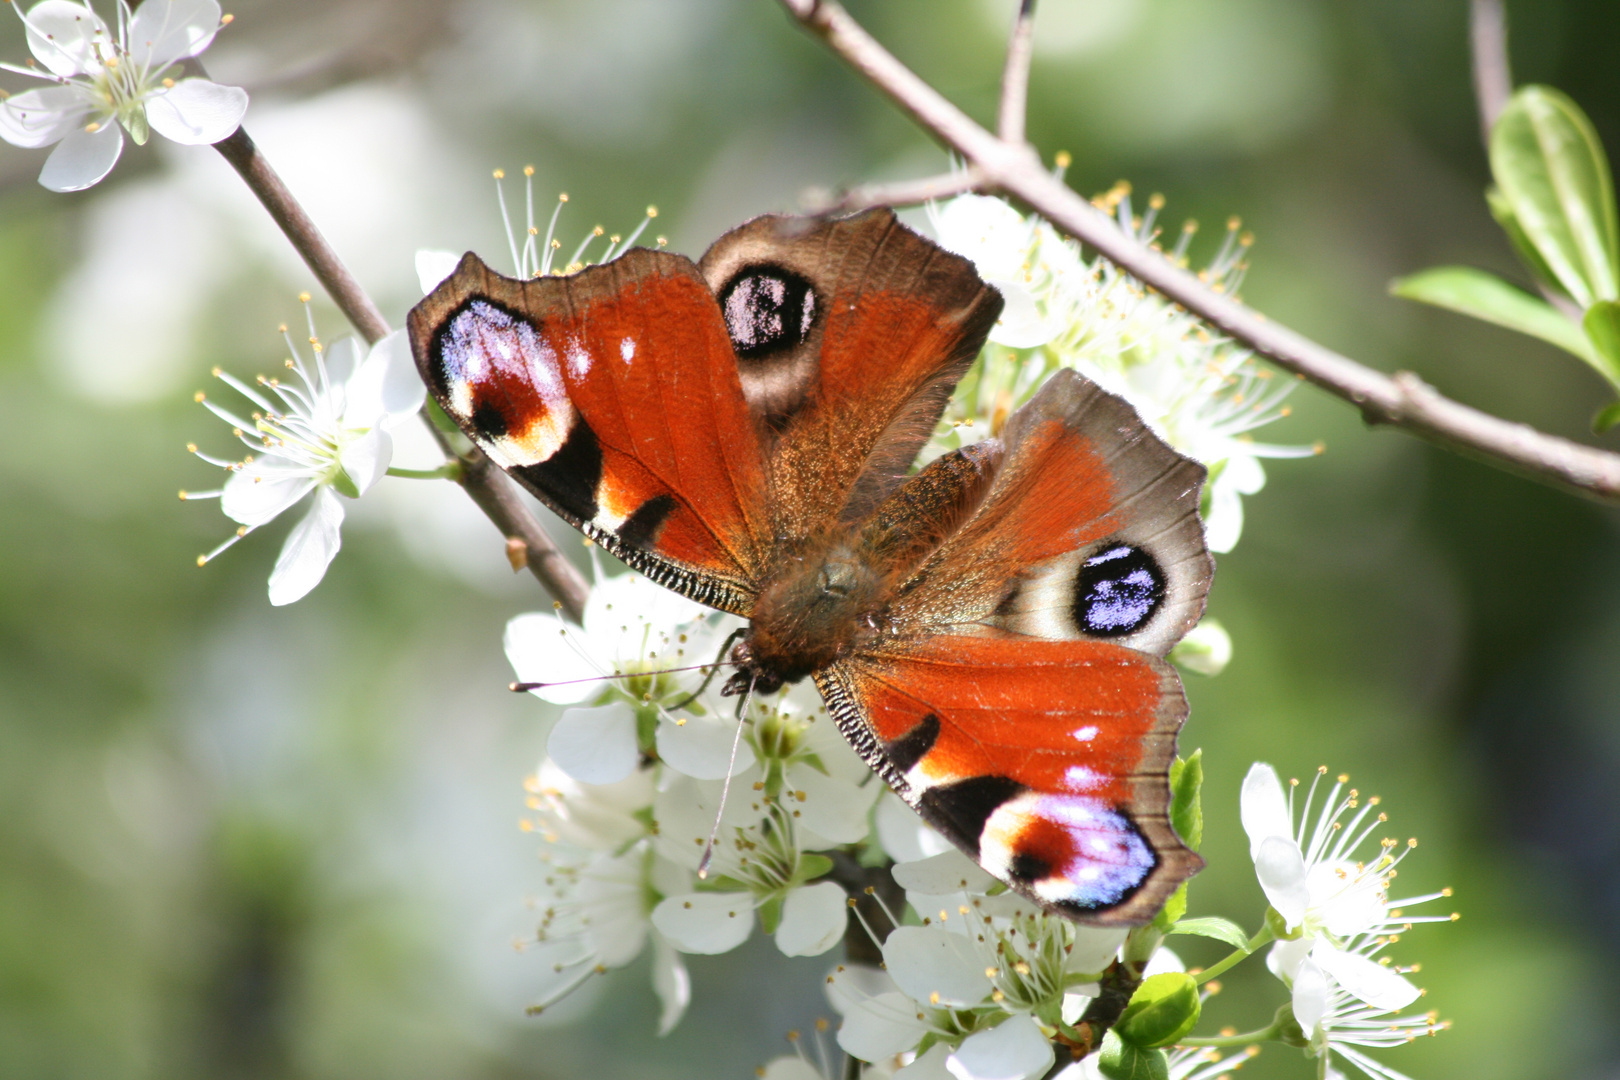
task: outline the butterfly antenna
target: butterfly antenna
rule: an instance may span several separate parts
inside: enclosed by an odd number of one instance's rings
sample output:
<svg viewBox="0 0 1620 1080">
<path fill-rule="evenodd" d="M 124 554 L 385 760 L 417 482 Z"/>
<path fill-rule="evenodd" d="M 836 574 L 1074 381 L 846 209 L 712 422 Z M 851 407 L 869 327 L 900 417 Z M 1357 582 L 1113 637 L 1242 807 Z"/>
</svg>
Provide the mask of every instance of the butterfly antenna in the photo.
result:
<svg viewBox="0 0 1620 1080">
<path fill-rule="evenodd" d="M 696 690 L 677 702 L 671 704 L 667 707 L 672 710 L 685 707 L 706 691 L 721 667 L 736 662 L 725 659 L 737 640 L 745 634 L 747 628 L 738 628 L 731 633 L 723 643 L 713 664 Z"/>
<path fill-rule="evenodd" d="M 730 754 L 727 772 L 723 782 L 721 796 L 714 823 L 697 870 L 697 875 L 700 880 L 706 879 L 708 870 L 721 826 L 721 822 L 728 798 L 748 706 L 751 700 L 757 675 L 750 678 L 749 686 L 737 709 L 738 724 Z"/>
<path fill-rule="evenodd" d="M 516 692 L 525 692 L 537 689 L 572 684 L 630 678 L 644 677 L 709 669 L 710 663 L 682 667 L 645 671 L 622 672 L 575 679 L 546 682 L 520 682 L 516 681 L 509 683 L 509 690 Z M 723 662 L 716 662 L 713 667 L 717 668 Z M 712 670 L 707 678 L 712 678 L 713 674 Z M 723 663 L 733 663 L 727 660 Z"/>
</svg>

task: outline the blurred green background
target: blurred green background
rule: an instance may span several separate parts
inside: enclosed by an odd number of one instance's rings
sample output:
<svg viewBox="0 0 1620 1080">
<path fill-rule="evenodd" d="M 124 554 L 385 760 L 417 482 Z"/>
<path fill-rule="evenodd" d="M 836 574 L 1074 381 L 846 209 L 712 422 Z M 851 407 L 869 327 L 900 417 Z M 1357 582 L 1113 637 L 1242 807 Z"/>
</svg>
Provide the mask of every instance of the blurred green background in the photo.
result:
<svg viewBox="0 0 1620 1080">
<path fill-rule="evenodd" d="M 539 973 L 510 943 L 529 928 L 523 900 L 540 878 L 534 841 L 518 831 L 523 779 L 539 755 L 537 702 L 508 695 L 499 635 L 508 616 L 546 603 L 531 579 L 506 570 L 498 537 L 452 487 L 392 480 L 352 509 L 343 552 L 316 593 L 288 609 L 270 608 L 264 587 L 286 520 L 199 571 L 192 561 L 229 532 L 216 503 L 180 504 L 174 492 L 215 482 L 184 443 L 230 452 L 225 428 L 190 400 L 215 363 L 244 376 L 273 368 L 284 354 L 275 330 L 313 283 L 211 150 L 129 147 L 113 176 L 88 194 L 54 197 L 33 183 L 44 154 L 0 147 L 0 938 L 0 1077 L 744 1077 L 826 1010 L 819 983 L 832 957 L 785 963 L 766 942 L 693 963 L 695 1005 L 680 1029 L 660 1041 L 644 967 L 611 974 L 541 1021 L 522 1016 Z M 1408 893 L 1452 885 L 1460 923 L 1417 929 L 1398 946 L 1453 1031 L 1383 1058 L 1416 1078 L 1610 1077 L 1620 1073 L 1620 664 L 1620 515 L 1361 423 L 1351 409 L 1306 387 L 1268 440 L 1327 443 L 1321 458 L 1275 463 L 1236 552 L 1222 559 L 1210 605 L 1237 642 L 1226 674 L 1192 682 L 1184 748 L 1205 748 L 1208 871 L 1194 883 L 1193 911 L 1254 921 L 1262 905 L 1236 817 L 1238 781 L 1257 758 L 1299 777 L 1323 763 L 1384 798 L 1392 834 L 1423 841 L 1398 881 Z M 940 153 L 765 0 L 243 0 L 206 64 L 254 95 L 247 126 L 395 321 L 415 299 L 416 247 L 504 251 L 489 170 L 534 163 L 543 206 L 566 189 L 565 242 L 597 223 L 628 232 L 651 202 L 674 249 L 693 253 L 746 215 L 794 206 L 802 188 L 921 174 L 943 164 Z M 1242 217 L 1258 238 L 1244 295 L 1266 313 L 1381 369 L 1410 368 L 1465 402 L 1578 439 L 1604 396 L 1597 376 L 1541 344 L 1386 297 L 1389 279 L 1432 264 L 1464 262 L 1520 276 L 1480 197 L 1487 178 L 1469 82 L 1462 0 L 1041 0 L 1030 121 L 1037 145 L 1074 154 L 1070 180 L 1089 193 L 1123 178 L 1169 197 L 1168 220 Z M 990 117 L 1011 0 L 858 0 L 849 6 L 895 51 L 981 119 Z M 1612 153 L 1620 150 L 1620 10 L 1609 0 L 1512 3 L 1515 76 L 1560 86 L 1588 109 Z M 1284 995 L 1258 960 L 1233 972 L 1205 1023 L 1259 1027 Z M 1244 1076 L 1306 1076 L 1295 1052 L 1272 1047 Z M 21 26 L 0 16 L 0 55 L 24 60 Z M 339 337 L 340 317 L 316 300 L 323 335 Z M 1185 958 L 1208 964 L 1216 947 L 1189 942 Z"/>
</svg>

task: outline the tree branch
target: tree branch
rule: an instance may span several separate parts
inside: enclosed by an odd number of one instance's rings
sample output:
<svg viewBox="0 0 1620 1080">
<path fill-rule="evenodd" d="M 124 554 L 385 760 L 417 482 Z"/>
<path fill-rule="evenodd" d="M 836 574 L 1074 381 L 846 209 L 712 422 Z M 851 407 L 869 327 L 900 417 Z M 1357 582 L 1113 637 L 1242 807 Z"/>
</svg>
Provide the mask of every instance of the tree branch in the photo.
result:
<svg viewBox="0 0 1620 1080">
<path fill-rule="evenodd" d="M 243 128 L 214 145 L 261 202 L 343 314 L 370 344 L 391 333 L 388 323 Z M 456 455 L 441 432 L 428 424 L 447 456 L 458 457 L 462 464 L 459 482 L 505 537 L 523 544 L 528 568 L 571 620 L 581 622 L 589 587 L 577 570 L 568 562 L 524 504 L 508 478 L 475 447 Z"/>
<path fill-rule="evenodd" d="M 984 186 L 1005 192 L 1146 284 L 1281 367 L 1356 405 L 1369 423 L 1401 427 L 1443 445 L 1532 478 L 1606 501 L 1620 501 L 1620 456 L 1490 415 L 1446 398 L 1410 373 L 1387 374 L 1360 364 L 1250 310 L 1231 297 L 1215 291 L 1125 233 L 1112 220 L 1049 173 L 1029 146 L 1000 140 L 961 111 L 884 49 L 840 6 L 827 0 L 779 0 L 788 12 L 946 146 L 983 174 Z"/>
<path fill-rule="evenodd" d="M 978 170 L 971 168 L 917 179 L 853 187 L 836 194 L 813 190 L 807 193 L 804 202 L 807 212 L 819 216 L 853 212 L 880 205 L 891 206 L 913 205 L 974 190 L 981 186 L 983 179 Z"/>
<path fill-rule="evenodd" d="M 1010 36 L 1003 74 L 998 119 L 998 136 L 1004 142 L 1016 144 L 1025 142 L 1026 103 L 1032 55 L 1035 0 L 1020 0 L 1020 6 Z"/>
<path fill-rule="evenodd" d="M 1473 79 L 1478 102 L 1484 142 L 1488 149 L 1494 123 L 1512 94 L 1512 83 L 1507 46 L 1506 18 L 1503 0 L 1471 0 L 1470 37 Z"/>
</svg>

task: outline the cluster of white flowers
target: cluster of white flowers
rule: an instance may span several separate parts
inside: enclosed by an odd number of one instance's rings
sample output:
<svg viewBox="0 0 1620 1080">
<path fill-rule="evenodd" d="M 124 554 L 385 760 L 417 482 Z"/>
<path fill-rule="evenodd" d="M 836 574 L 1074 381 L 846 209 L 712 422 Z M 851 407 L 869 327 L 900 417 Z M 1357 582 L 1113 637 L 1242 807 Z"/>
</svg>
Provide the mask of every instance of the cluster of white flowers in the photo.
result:
<svg viewBox="0 0 1620 1080">
<path fill-rule="evenodd" d="M 929 206 L 929 216 L 941 245 L 973 261 L 982 277 L 1001 292 L 1006 305 L 977 368 L 960 386 L 947 419 L 950 425 L 930 446 L 936 454 L 991 433 L 1058 368 L 1072 368 L 1127 400 L 1170 445 L 1205 464 L 1211 471 L 1203 508 L 1208 546 L 1217 553 L 1232 550 L 1242 530 L 1242 496 L 1258 493 L 1266 479 L 1259 459 L 1309 456 L 1320 448 L 1255 443 L 1248 433 L 1289 413 L 1282 403 L 1294 384 L 1257 365 L 1251 353 L 1212 333 L 1201 320 L 1147 289 L 1103 258 L 1085 259 L 1078 245 L 1040 219 L 1026 218 L 1000 198 L 969 194 Z M 1218 254 L 1199 276 L 1224 293 L 1235 294 L 1246 268 L 1245 258 L 1252 241 L 1233 220 Z M 1160 197 L 1154 195 L 1145 214 L 1133 215 L 1129 185 L 1120 185 L 1096 201 L 1143 243 L 1157 246 Z M 1184 266 L 1195 227 L 1188 225 L 1166 257 Z"/>
<path fill-rule="evenodd" d="M 57 0 L 44 0 L 20 15 L 37 65 L 0 64 L 4 70 L 47 80 L 53 85 L 0 99 L 0 138 L 27 149 L 56 145 L 38 179 L 51 191 L 78 191 L 96 184 L 111 171 L 122 151 L 125 130 L 138 146 L 154 131 L 182 145 L 208 145 L 226 138 L 238 127 L 249 100 L 244 90 L 195 77 L 175 79 L 171 74 L 181 62 L 204 51 L 228 19 L 214 0 L 149 0 L 132 13 L 126 0 L 117 0 L 114 30 L 88 4 Z"/>
</svg>

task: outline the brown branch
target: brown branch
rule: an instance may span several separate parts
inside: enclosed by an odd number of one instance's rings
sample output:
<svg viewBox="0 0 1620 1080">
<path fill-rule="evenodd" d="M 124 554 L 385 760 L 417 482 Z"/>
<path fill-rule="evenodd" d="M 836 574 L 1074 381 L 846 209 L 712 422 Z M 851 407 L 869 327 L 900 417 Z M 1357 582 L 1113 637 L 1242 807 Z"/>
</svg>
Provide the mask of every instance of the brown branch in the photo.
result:
<svg viewBox="0 0 1620 1080">
<path fill-rule="evenodd" d="M 1478 102 L 1484 143 L 1488 149 L 1495 122 L 1512 94 L 1512 83 L 1507 46 L 1506 17 L 1503 0 L 1471 0 L 1470 35 L 1473 81 Z"/>
<path fill-rule="evenodd" d="M 261 202 L 343 314 L 370 344 L 391 333 L 387 321 L 244 130 L 240 128 L 215 146 Z M 589 587 L 577 570 L 566 560 L 521 499 L 509 479 L 476 448 L 455 455 L 442 433 L 428 424 L 447 455 L 459 458 L 462 466 L 459 482 L 506 538 L 522 543 L 528 568 L 571 620 L 581 622 Z"/>
<path fill-rule="evenodd" d="M 839 6 L 826 0 L 778 0 L 798 20 L 947 147 L 983 173 L 986 187 L 1005 192 L 1157 291 L 1275 363 L 1357 406 L 1369 423 L 1397 426 L 1500 467 L 1601 500 L 1620 501 L 1620 455 L 1552 436 L 1447 399 L 1408 372 L 1389 376 L 1318 344 L 1219 293 L 1125 233 L 1112 220 L 1049 173 L 1029 146 L 1004 142 L 970 118 L 892 56 Z"/>
<path fill-rule="evenodd" d="M 1020 0 L 1020 5 L 1009 40 L 1002 81 L 997 132 L 1001 141 L 1016 144 L 1025 142 L 1026 105 L 1033 45 L 1033 28 L 1035 0 Z"/>
<path fill-rule="evenodd" d="M 860 186 L 846 189 L 836 194 L 815 190 L 808 191 L 802 200 L 808 213 L 818 216 L 848 213 L 879 205 L 892 206 L 914 205 L 971 191 L 980 187 L 983 179 L 978 170 L 969 168 L 918 179 Z"/>
</svg>

